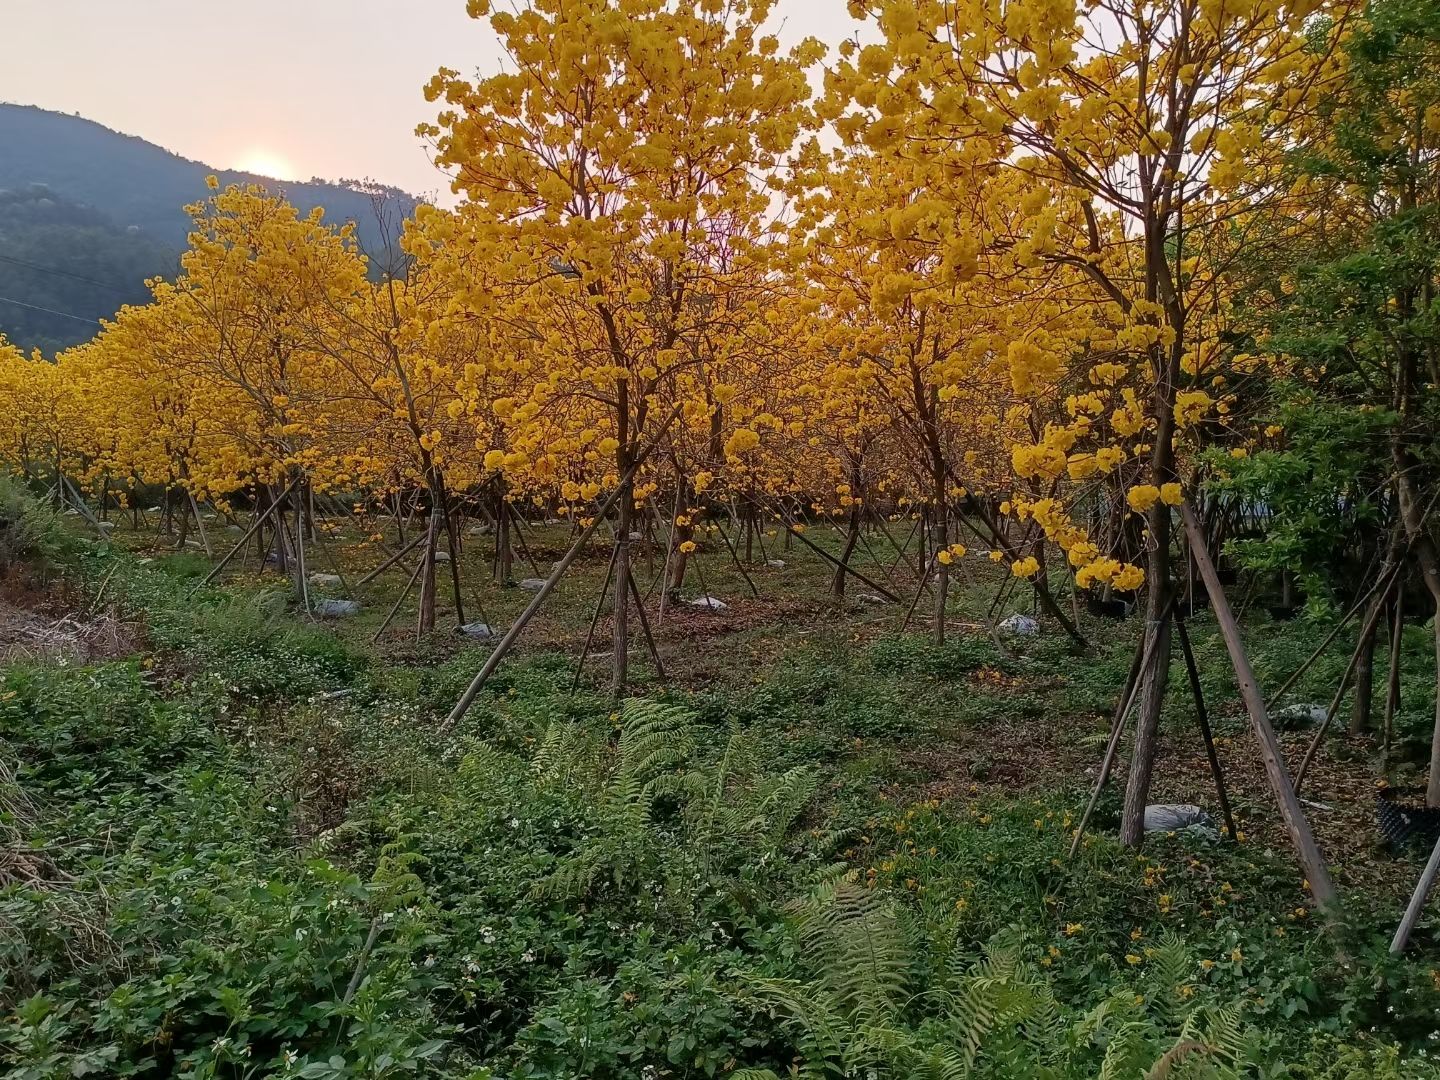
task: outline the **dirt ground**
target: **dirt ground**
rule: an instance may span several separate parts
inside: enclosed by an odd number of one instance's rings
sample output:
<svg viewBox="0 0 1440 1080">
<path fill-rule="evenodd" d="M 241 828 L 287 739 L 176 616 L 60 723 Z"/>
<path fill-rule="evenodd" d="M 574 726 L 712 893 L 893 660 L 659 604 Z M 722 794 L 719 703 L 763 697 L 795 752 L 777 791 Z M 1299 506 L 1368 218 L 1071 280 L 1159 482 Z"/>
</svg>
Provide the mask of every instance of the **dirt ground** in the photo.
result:
<svg viewBox="0 0 1440 1080">
<path fill-rule="evenodd" d="M 14 568 L 0 579 L 0 665 L 41 662 L 88 663 L 135 654 L 144 643 L 143 627 L 137 622 L 124 619 L 56 579 L 48 579 L 29 568 Z"/>
</svg>

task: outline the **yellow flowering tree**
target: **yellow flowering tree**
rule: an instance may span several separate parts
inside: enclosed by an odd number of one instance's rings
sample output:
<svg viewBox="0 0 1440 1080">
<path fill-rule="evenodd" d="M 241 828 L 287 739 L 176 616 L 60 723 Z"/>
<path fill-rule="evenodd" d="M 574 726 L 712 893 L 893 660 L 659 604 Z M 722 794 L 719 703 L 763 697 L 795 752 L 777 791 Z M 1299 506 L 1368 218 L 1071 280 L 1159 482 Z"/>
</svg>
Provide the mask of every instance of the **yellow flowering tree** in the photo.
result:
<svg viewBox="0 0 1440 1080">
<path fill-rule="evenodd" d="M 430 99 L 446 103 L 438 124 L 422 129 L 434 139 L 439 161 L 455 170 L 455 188 L 470 199 L 464 218 L 476 252 L 493 264 L 484 290 L 460 286 L 471 309 L 530 337 L 543 365 L 526 399 L 511 411 L 513 451 L 531 457 L 530 470 L 546 477 L 559 473 L 557 457 L 573 447 L 515 433 L 518 426 L 562 422 L 570 431 L 599 434 L 592 451 L 611 465 L 598 479 L 603 485 L 623 484 L 616 521 L 614 687 L 618 694 L 628 678 L 629 538 L 634 518 L 634 469 L 691 395 L 682 377 L 712 361 L 711 334 L 739 254 L 761 237 L 769 203 L 764 178 L 778 167 L 805 121 L 806 68 L 821 52 L 811 41 L 785 56 L 760 29 L 771 8 L 768 0 L 721 5 L 710 0 L 580 0 L 563 6 L 532 4 L 489 17 L 514 70 L 473 84 L 443 70 L 426 90 Z M 476 0 L 469 8 L 477 18 L 489 14 L 489 4 Z"/>
</svg>

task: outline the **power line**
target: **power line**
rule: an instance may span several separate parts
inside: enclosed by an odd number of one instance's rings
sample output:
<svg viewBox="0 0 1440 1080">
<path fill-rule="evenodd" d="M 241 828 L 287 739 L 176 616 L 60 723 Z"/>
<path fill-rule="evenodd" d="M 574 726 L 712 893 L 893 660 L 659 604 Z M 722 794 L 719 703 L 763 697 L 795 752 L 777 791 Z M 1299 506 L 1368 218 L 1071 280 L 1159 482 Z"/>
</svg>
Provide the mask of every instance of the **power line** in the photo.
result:
<svg viewBox="0 0 1440 1080">
<path fill-rule="evenodd" d="M 123 293 L 133 292 L 134 288 L 128 288 L 73 272 L 52 267 L 48 267 L 15 257 L 0 254 L 0 261 L 6 262 L 21 266 L 43 273 L 70 278 L 104 288 Z"/>
<path fill-rule="evenodd" d="M 28 303 L 0 295 L 0 302 L 8 303 L 18 307 L 70 319 L 87 324 L 96 325 L 100 324 L 100 319 L 77 316 L 69 313 Z"/>
</svg>

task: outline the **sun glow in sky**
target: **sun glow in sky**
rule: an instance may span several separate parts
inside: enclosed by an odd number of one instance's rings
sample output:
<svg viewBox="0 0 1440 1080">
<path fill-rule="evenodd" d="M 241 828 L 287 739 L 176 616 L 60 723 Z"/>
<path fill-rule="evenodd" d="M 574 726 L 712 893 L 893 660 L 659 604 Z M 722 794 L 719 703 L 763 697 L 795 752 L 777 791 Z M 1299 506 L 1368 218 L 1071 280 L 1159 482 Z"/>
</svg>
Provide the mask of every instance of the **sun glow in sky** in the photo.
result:
<svg viewBox="0 0 1440 1080">
<path fill-rule="evenodd" d="M 277 180 L 294 180 L 298 178 L 292 165 L 281 155 L 263 148 L 253 148 L 242 153 L 234 167 L 238 170 Z"/>
<path fill-rule="evenodd" d="M 208 11 L 202 21 L 205 35 L 226 45 L 220 50 L 192 48 L 197 18 L 195 0 L 149 0 L 121 4 L 110 0 L 0 0 L 0 37 L 7 49 L 0 67 L 0 100 L 72 112 L 218 168 L 231 167 L 284 180 L 318 177 L 372 179 L 447 202 L 449 179 L 432 164 L 429 148 L 414 134 L 417 122 L 433 122 L 441 106 L 425 102 L 421 89 L 441 66 L 472 76 L 502 71 L 499 42 L 486 20 L 467 17 L 465 0 L 304 0 L 253 0 Z M 843 0 L 778 0 L 771 20 L 784 45 L 813 33 L 832 44 L 853 31 Z"/>
</svg>

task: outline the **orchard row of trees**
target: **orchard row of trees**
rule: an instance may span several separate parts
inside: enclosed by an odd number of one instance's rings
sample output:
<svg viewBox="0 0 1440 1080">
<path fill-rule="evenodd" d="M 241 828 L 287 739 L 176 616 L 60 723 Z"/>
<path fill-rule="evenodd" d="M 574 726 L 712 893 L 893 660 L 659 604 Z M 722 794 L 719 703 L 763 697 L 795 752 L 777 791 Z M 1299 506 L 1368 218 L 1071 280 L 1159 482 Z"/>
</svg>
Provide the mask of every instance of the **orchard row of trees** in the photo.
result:
<svg viewBox="0 0 1440 1080">
<path fill-rule="evenodd" d="M 1035 585 L 1043 608 L 1078 636 L 1047 582 L 1068 573 L 1076 587 L 1144 593 L 1146 632 L 1136 659 L 1134 736 L 1122 837 L 1138 845 L 1170 664 L 1176 590 L 1191 565 L 1213 587 L 1220 548 L 1264 518 L 1268 539 L 1250 557 L 1345 605 L 1368 594 L 1363 633 L 1371 637 L 1408 584 L 1440 597 L 1434 529 L 1440 242 L 1440 8 L 1434 0 L 1058 0 L 849 2 L 858 35 L 832 53 L 812 39 L 784 48 L 768 30 L 770 0 L 540 0 L 497 14 L 470 0 L 505 45 L 505 70 L 476 82 L 443 70 L 426 90 L 443 111 L 421 131 L 464 199 L 454 212 L 422 206 L 383 253 L 257 189 L 228 189 L 192 209 L 195 227 L 177 280 L 154 282 L 151 303 L 123 310 L 93 341 L 50 360 L 4 353 L 0 454 L 23 470 L 48 469 L 89 491 L 145 481 L 221 504 L 240 495 L 281 507 L 307 490 L 381 502 L 420 491 L 431 516 L 421 574 L 433 606 L 435 554 L 457 498 L 484 499 L 497 519 L 532 500 L 593 528 L 610 521 L 618 596 L 629 576 L 629 536 L 644 516 L 666 519 L 679 581 L 701 517 L 837 520 L 845 531 L 837 590 L 866 518 L 921 514 L 940 636 L 949 576 L 983 553 Z M 1264 742 L 1263 702 L 1246 698 Z M 1310 843 L 1291 793 L 1297 844 Z M 1243 646 L 1229 635 L 1244 686 Z"/>
</svg>

